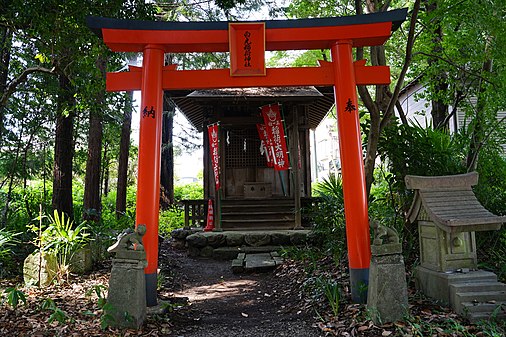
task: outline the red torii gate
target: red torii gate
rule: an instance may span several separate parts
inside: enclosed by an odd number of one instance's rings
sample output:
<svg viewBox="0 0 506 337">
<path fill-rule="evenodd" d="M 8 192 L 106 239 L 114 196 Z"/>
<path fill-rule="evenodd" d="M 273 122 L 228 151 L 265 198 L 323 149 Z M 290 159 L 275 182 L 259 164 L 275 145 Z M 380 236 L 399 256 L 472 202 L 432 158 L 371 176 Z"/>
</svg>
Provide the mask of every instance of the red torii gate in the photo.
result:
<svg viewBox="0 0 506 337">
<path fill-rule="evenodd" d="M 147 255 L 146 282 L 147 306 L 157 305 L 156 291 L 158 258 L 158 233 L 160 162 L 163 90 L 224 88 L 236 87 L 333 86 L 337 110 L 346 222 L 346 228 L 352 297 L 355 302 L 363 302 L 367 296 L 363 289 L 367 285 L 370 260 L 370 240 L 367 201 L 356 89 L 356 85 L 390 84 L 389 66 L 365 66 L 365 59 L 353 62 L 352 47 L 382 45 L 406 18 L 407 9 L 348 17 L 236 23 L 220 22 L 166 22 L 123 20 L 95 17 L 88 17 L 88 25 L 113 52 L 143 52 L 143 67 L 131 67 L 129 72 L 107 73 L 106 90 L 111 91 L 141 90 L 141 113 L 139 146 L 136 224 L 145 224 L 147 229 L 143 240 Z M 264 50 L 301 50 L 306 49 L 331 49 L 332 62 L 320 62 L 320 67 L 284 68 L 265 68 Z M 228 52 L 231 57 L 231 69 L 201 70 L 177 70 L 177 65 L 164 66 L 164 53 L 209 52 Z"/>
</svg>

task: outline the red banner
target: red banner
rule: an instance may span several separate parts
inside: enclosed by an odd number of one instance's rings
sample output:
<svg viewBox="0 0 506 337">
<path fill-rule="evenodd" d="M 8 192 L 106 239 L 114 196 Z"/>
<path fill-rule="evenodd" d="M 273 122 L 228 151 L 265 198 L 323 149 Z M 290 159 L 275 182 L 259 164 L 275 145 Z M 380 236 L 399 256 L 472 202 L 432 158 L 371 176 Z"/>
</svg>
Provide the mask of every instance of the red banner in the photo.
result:
<svg viewBox="0 0 506 337">
<path fill-rule="evenodd" d="M 278 103 L 273 105 L 265 106 L 262 107 L 262 114 L 269 139 L 272 145 L 274 166 L 275 170 L 285 170 L 289 169 L 289 164 L 287 148 L 282 120 L 281 121 L 280 107 Z"/>
<path fill-rule="evenodd" d="M 269 167 L 273 167 L 274 166 L 273 157 L 273 149 L 265 124 L 256 124 L 257 129 L 261 143 L 260 149 L 261 153 L 261 154 L 265 154 L 268 168 Z"/>
<path fill-rule="evenodd" d="M 219 165 L 219 141 L 218 124 L 213 124 L 208 126 L 208 134 L 209 140 L 210 154 L 215 181 L 216 190 L 220 189 L 220 178 L 219 174 L 220 170 Z"/>
</svg>

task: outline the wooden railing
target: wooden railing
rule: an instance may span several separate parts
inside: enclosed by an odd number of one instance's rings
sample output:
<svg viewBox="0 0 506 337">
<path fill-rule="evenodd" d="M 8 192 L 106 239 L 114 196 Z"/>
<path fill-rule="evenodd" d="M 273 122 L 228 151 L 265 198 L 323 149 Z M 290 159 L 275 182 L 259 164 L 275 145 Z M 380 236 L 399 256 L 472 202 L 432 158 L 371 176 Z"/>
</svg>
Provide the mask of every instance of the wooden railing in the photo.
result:
<svg viewBox="0 0 506 337">
<path fill-rule="evenodd" d="M 181 202 L 184 206 L 184 224 L 185 228 L 194 227 L 204 227 L 206 222 L 207 210 L 207 201 L 202 199 L 200 200 L 182 200 Z"/>
<path fill-rule="evenodd" d="M 184 206 L 184 224 L 185 228 L 194 227 L 205 227 L 206 223 L 207 213 L 207 200 L 201 199 L 199 200 L 182 200 L 180 204 Z M 312 225 L 312 220 L 317 204 L 322 201 L 320 198 L 310 197 L 302 197 L 301 199 L 301 203 L 302 223 L 304 227 Z"/>
</svg>

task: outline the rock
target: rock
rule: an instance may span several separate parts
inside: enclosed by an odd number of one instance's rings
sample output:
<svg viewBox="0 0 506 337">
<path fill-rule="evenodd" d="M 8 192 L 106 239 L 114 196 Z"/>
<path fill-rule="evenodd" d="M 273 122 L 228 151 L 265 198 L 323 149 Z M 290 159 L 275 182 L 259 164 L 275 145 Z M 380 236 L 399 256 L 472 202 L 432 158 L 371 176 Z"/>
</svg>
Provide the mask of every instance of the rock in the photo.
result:
<svg viewBox="0 0 506 337">
<path fill-rule="evenodd" d="M 290 236 L 288 232 L 275 232 L 271 234 L 271 244 L 276 245 L 285 245 L 290 244 Z"/>
<path fill-rule="evenodd" d="M 244 242 L 244 235 L 239 233 L 227 233 L 226 240 L 227 246 L 241 246 Z"/>
<path fill-rule="evenodd" d="M 307 236 L 305 233 L 296 231 L 294 231 L 290 233 L 290 242 L 294 245 L 302 245 L 306 243 L 307 241 Z"/>
<path fill-rule="evenodd" d="M 184 250 L 186 247 L 186 241 L 178 240 L 173 240 L 171 243 L 171 245 L 174 249 L 179 250 Z"/>
<path fill-rule="evenodd" d="M 226 245 L 226 238 L 223 234 L 217 233 L 213 233 L 212 235 L 208 235 L 207 238 L 207 244 L 215 248 L 220 247 Z"/>
<path fill-rule="evenodd" d="M 193 246 L 189 246 L 188 249 L 188 255 L 191 257 L 196 257 L 200 256 L 200 249 L 198 248 Z"/>
<path fill-rule="evenodd" d="M 42 258 L 38 250 L 28 256 L 25 260 L 23 267 L 23 273 L 24 281 L 26 285 L 38 285 L 42 287 L 50 285 L 56 278 L 58 267 L 57 259 L 55 255 L 44 252 L 42 254 Z M 39 268 L 40 270 L 40 285 L 39 282 Z"/>
<path fill-rule="evenodd" d="M 178 240 L 186 240 L 186 238 L 190 235 L 195 233 L 196 231 L 189 229 L 182 228 L 178 228 L 178 229 L 173 230 L 170 234 L 173 239 Z"/>
<path fill-rule="evenodd" d="M 235 274 L 244 272 L 244 258 L 237 258 L 232 261 L 232 264 L 231 268 L 233 273 Z"/>
<path fill-rule="evenodd" d="M 240 247 L 220 247 L 213 250 L 213 258 L 217 260 L 231 260 L 235 259 L 240 251 Z"/>
<path fill-rule="evenodd" d="M 209 258 L 213 257 L 214 249 L 212 246 L 204 246 L 200 251 L 200 256 L 204 257 Z"/>
<path fill-rule="evenodd" d="M 271 238 L 270 235 L 266 234 L 258 233 L 252 233 L 250 234 L 246 234 L 244 238 L 246 245 L 257 247 L 267 245 L 271 242 Z"/>
<path fill-rule="evenodd" d="M 191 246 L 199 248 L 205 247 L 208 243 L 207 242 L 207 238 L 203 235 L 199 233 L 194 233 L 196 234 L 192 234 L 187 237 L 186 240 L 189 246 Z"/>
<path fill-rule="evenodd" d="M 70 271 L 78 274 L 82 274 L 86 272 L 91 271 L 93 267 L 92 250 L 91 245 L 87 245 L 82 247 L 74 253 L 69 262 L 70 266 Z M 99 249 L 99 247 L 96 248 Z"/>
</svg>

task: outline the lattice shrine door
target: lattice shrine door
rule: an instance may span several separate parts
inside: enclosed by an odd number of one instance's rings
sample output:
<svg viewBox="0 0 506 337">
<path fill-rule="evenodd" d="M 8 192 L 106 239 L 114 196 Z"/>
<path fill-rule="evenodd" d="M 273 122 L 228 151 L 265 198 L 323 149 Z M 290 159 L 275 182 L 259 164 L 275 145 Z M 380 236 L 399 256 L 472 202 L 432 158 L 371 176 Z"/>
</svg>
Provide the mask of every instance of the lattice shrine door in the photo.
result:
<svg viewBox="0 0 506 337">
<path fill-rule="evenodd" d="M 268 167 L 266 156 L 259 150 L 261 145 L 256 126 L 254 125 L 224 126 L 221 129 L 221 139 L 223 159 L 223 180 L 225 184 L 224 198 L 261 198 L 280 197 L 286 195 L 285 186 L 289 186 L 289 178 L 288 171 L 275 171 L 272 167 Z"/>
</svg>

